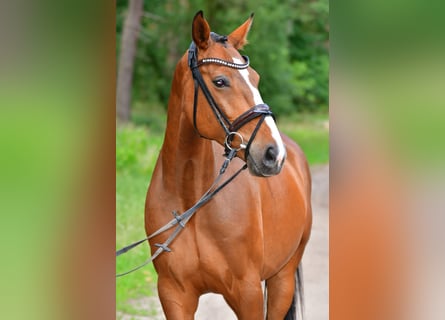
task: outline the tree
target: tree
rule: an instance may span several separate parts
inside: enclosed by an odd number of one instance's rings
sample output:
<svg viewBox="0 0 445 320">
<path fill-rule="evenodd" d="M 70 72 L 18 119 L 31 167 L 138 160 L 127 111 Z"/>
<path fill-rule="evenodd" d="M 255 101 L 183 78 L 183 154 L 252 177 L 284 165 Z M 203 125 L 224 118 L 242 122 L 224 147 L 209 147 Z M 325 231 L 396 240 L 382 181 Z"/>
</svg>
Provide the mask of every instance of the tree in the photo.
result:
<svg viewBox="0 0 445 320">
<path fill-rule="evenodd" d="M 151 0 L 145 2 L 133 74 L 132 92 L 134 120 L 149 123 L 149 107 L 166 106 L 170 92 L 172 78 L 176 63 L 189 46 L 191 41 L 191 21 L 196 12 L 201 8 L 213 31 L 222 34 L 229 33 L 247 18 L 251 12 L 255 12 L 255 20 L 249 36 L 250 45 L 246 46 L 243 53 L 251 58 L 252 66 L 261 76 L 260 89 L 263 99 L 272 107 L 275 114 L 284 115 L 302 111 L 326 111 L 328 106 L 329 52 L 329 23 L 328 19 L 329 7 L 329 0 L 247 0 L 243 1 L 231 0 L 219 1 L 197 0 Z M 117 0 L 117 14 L 116 28 L 118 42 L 123 37 L 127 6 L 127 0 Z M 117 48 L 118 52 L 127 47 L 123 44 Z"/>
<path fill-rule="evenodd" d="M 129 0 L 129 10 L 124 25 L 122 37 L 117 83 L 117 103 L 116 103 L 118 122 L 128 122 L 130 118 L 130 110 L 132 87 L 133 72 L 134 68 L 137 47 L 137 43 L 140 27 L 140 22 L 143 12 L 143 0 Z"/>
</svg>

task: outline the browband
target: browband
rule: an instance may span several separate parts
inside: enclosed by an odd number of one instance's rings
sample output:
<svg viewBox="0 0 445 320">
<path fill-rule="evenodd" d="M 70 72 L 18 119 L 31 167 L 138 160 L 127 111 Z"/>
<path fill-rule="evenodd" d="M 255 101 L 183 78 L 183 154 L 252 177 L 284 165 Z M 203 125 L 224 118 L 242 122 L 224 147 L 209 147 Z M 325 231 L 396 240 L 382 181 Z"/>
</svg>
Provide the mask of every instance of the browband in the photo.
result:
<svg viewBox="0 0 445 320">
<path fill-rule="evenodd" d="M 245 63 L 241 64 L 239 64 L 221 59 L 217 58 L 206 58 L 199 60 L 196 66 L 197 67 L 204 64 L 216 64 L 235 69 L 245 69 L 249 67 L 250 62 L 248 57 L 243 55 L 244 56 L 242 56 L 245 61 Z"/>
<path fill-rule="evenodd" d="M 198 88 L 200 87 L 218 121 L 226 134 L 226 153 L 228 153 L 227 143 L 230 143 L 234 133 L 235 133 L 242 127 L 253 119 L 260 117 L 260 119 L 255 128 L 245 148 L 246 159 L 247 158 L 251 144 L 266 116 L 270 116 L 274 117 L 272 112 L 267 104 L 259 104 L 254 106 L 242 114 L 231 123 L 219 107 L 209 91 L 199 70 L 199 66 L 206 64 L 216 64 L 236 69 L 245 69 L 249 67 L 249 58 L 246 56 L 242 56 L 245 62 L 240 64 L 228 61 L 218 58 L 205 58 L 197 61 L 197 48 L 194 42 L 192 42 L 189 49 L 188 56 L 188 63 L 193 75 L 195 87 L 193 113 L 193 120 L 195 129 L 200 136 L 205 138 L 207 138 L 201 135 L 197 127 L 196 117 L 197 113 L 197 108 Z"/>
</svg>

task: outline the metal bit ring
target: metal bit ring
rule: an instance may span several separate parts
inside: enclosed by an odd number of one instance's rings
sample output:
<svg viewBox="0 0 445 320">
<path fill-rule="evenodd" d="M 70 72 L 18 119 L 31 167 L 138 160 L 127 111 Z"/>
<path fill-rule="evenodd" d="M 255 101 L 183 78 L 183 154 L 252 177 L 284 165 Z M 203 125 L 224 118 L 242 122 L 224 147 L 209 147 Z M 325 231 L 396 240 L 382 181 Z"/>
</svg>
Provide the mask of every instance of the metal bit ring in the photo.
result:
<svg viewBox="0 0 445 320">
<path fill-rule="evenodd" d="M 226 136 L 225 141 L 225 146 L 230 150 L 234 150 L 238 151 L 246 148 L 246 146 L 244 142 L 244 140 L 241 134 L 237 132 L 231 132 Z M 231 144 L 232 141 L 234 136 L 238 136 L 239 137 L 241 141 L 239 147 L 240 148 L 234 148 Z"/>
</svg>

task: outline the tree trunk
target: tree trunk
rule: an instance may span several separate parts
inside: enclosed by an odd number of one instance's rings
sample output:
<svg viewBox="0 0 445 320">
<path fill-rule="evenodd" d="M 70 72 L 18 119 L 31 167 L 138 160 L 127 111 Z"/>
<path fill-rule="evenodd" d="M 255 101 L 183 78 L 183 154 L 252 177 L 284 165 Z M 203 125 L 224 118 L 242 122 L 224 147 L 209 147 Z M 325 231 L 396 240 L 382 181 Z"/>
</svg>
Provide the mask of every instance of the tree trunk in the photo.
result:
<svg viewBox="0 0 445 320">
<path fill-rule="evenodd" d="M 118 122 L 128 122 L 130 118 L 130 110 L 133 72 L 135 57 L 136 57 L 137 43 L 140 27 L 140 22 L 143 12 L 143 0 L 129 0 L 129 10 L 124 25 L 122 36 L 117 83 L 117 98 L 116 105 Z"/>
</svg>

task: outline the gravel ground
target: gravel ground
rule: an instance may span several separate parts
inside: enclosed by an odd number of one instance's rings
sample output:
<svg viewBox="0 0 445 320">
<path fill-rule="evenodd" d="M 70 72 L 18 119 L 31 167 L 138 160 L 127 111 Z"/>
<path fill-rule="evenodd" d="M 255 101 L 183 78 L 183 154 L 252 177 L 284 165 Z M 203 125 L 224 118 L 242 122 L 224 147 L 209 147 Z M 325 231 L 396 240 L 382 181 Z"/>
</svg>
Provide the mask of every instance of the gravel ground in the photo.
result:
<svg viewBox="0 0 445 320">
<path fill-rule="evenodd" d="M 327 320 L 329 317 L 329 297 L 328 293 L 329 273 L 329 179 L 329 165 L 311 167 L 313 186 L 312 198 L 313 214 L 313 227 L 311 237 L 306 249 L 303 259 L 303 267 L 305 298 L 305 310 L 306 320 Z M 220 295 L 212 294 L 208 294 L 201 297 L 195 319 L 200 320 L 236 320 L 234 313 L 227 305 Z M 150 316 L 133 316 L 122 314 L 118 314 L 118 319 L 123 320 L 159 320 L 165 319 L 162 313 L 161 307 L 157 297 L 148 297 L 130 302 L 134 308 L 144 310 L 150 310 Z"/>
</svg>

